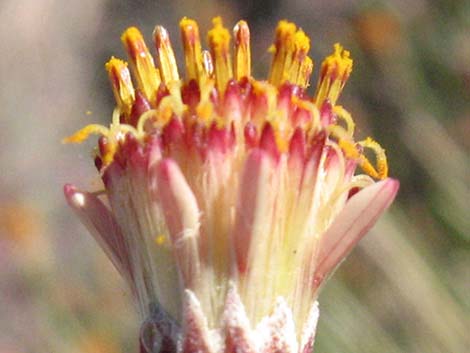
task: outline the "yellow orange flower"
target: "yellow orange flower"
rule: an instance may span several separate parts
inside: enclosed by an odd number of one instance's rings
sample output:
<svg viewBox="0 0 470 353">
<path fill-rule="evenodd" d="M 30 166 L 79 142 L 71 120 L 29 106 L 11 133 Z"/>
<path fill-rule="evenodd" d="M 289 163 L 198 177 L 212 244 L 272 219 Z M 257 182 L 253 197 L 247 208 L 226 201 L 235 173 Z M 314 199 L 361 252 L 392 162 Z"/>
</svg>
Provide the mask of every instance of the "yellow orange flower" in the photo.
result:
<svg viewBox="0 0 470 353">
<path fill-rule="evenodd" d="M 393 200 L 399 183 L 387 177 L 388 170 L 384 150 L 371 138 L 355 142 L 353 118 L 337 101 L 352 70 L 351 54 L 336 43 L 332 54 L 323 61 L 315 94 L 311 98 L 307 91 L 314 63 L 308 55 L 311 40 L 291 22 L 279 22 L 272 48 L 273 58 L 268 81 L 258 80 L 251 76 L 250 32 L 246 22 L 241 21 L 234 27 L 234 42 L 219 17 L 208 34 L 209 50 L 203 50 L 197 23 L 185 17 L 180 24 L 187 73 L 180 76 L 167 30 L 156 26 L 154 37 L 158 69 L 140 31 L 133 27 L 124 32 L 122 40 L 129 56 L 129 64 L 113 57 L 106 65 L 117 105 L 110 126 L 90 125 L 67 138 L 65 142 L 81 142 L 93 133 L 100 135 L 95 162 L 104 182 L 105 192 L 102 196 L 80 191 L 72 185 L 65 185 L 66 199 L 101 245 L 131 288 L 137 300 L 144 324 L 160 332 L 159 342 L 169 349 L 184 352 L 307 352 L 312 348 L 318 314 L 317 297 L 320 286 Z M 143 352 L 155 352 L 155 342 L 144 328 L 141 339 Z M 363 153 L 369 148 L 376 156 L 374 164 Z M 364 173 L 355 173 L 358 166 Z"/>
</svg>

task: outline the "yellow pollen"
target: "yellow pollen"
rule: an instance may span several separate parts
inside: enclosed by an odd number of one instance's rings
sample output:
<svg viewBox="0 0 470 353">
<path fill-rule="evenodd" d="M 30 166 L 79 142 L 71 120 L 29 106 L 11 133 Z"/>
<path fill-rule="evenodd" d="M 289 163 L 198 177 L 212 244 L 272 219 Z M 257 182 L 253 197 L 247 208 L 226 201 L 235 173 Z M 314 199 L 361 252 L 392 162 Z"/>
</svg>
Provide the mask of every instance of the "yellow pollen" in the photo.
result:
<svg viewBox="0 0 470 353">
<path fill-rule="evenodd" d="M 340 139 L 338 143 L 339 146 L 343 151 L 346 157 L 350 159 L 357 159 L 361 158 L 361 155 L 358 150 L 354 142 L 344 139 Z"/>
<path fill-rule="evenodd" d="M 123 139 L 127 133 L 133 134 L 136 138 L 141 139 L 143 136 L 139 133 L 137 129 L 130 125 L 126 124 L 120 124 L 119 119 L 121 114 L 119 108 L 116 108 L 113 113 L 112 121 L 110 128 L 97 124 L 89 124 L 72 135 L 67 137 L 62 140 L 62 143 L 81 143 L 87 139 L 90 135 L 94 134 L 103 136 L 107 138 L 107 145 L 106 150 L 101 158 L 105 166 L 112 162 L 114 155 L 117 150 L 118 141 Z"/>
<path fill-rule="evenodd" d="M 211 51 L 211 55 L 214 62 L 214 69 L 217 89 L 223 93 L 229 80 L 233 77 L 232 70 L 232 66 L 230 54 L 230 33 L 223 25 L 222 19 L 219 17 L 213 18 L 213 28 L 208 33 L 208 40 Z"/>
<path fill-rule="evenodd" d="M 385 179 L 388 175 L 388 165 L 384 149 L 374 140 L 369 137 L 364 140 L 359 142 L 356 145 L 353 141 L 346 139 L 339 139 L 338 145 L 343 151 L 346 157 L 350 159 L 357 159 L 360 166 L 366 174 L 376 179 Z M 371 149 L 375 155 L 377 167 L 374 167 L 367 157 L 357 149 L 357 145 L 362 146 L 360 147 Z"/>
<path fill-rule="evenodd" d="M 272 63 L 268 81 L 275 86 L 278 86 L 284 82 L 287 78 L 288 73 L 285 70 L 291 67 L 292 55 L 293 47 L 294 37 L 297 29 L 296 24 L 283 20 L 278 23 L 275 36 L 274 50 L 272 46 L 269 50 L 274 51 L 273 63 Z"/>
<path fill-rule="evenodd" d="M 130 59 L 131 66 L 134 76 L 138 82 L 138 86 L 150 103 L 154 105 L 156 101 L 156 94 L 161 81 L 158 70 L 155 68 L 153 58 L 149 51 L 139 30 L 134 27 L 130 27 L 122 35 L 121 39 Z"/>
<path fill-rule="evenodd" d="M 303 87 L 305 86 L 300 83 L 306 81 L 308 82 L 310 74 L 305 77 L 308 72 L 308 67 L 311 66 L 310 73 L 313 68 L 313 62 L 307 55 L 310 48 L 310 39 L 302 30 L 298 30 L 294 36 L 292 48 L 292 52 L 289 52 L 288 55 L 291 56 L 290 62 L 290 67 L 285 67 L 284 69 L 287 75 L 286 79 L 293 84 L 300 85 Z"/>
<path fill-rule="evenodd" d="M 72 135 L 63 139 L 61 143 L 81 143 L 84 141 L 92 134 L 103 135 L 101 136 L 109 137 L 111 133 L 109 129 L 101 125 L 95 124 L 91 124 L 86 126 Z M 101 156 L 103 164 L 106 165 L 112 162 L 115 153 L 117 149 L 116 141 L 108 141 L 108 144 L 105 153 Z"/>
<path fill-rule="evenodd" d="M 320 108 L 325 99 L 329 99 L 334 106 L 345 84 L 351 73 L 352 69 L 353 61 L 350 57 L 349 51 L 343 49 L 343 47 L 337 43 L 334 46 L 334 52 L 323 61 L 321 68 L 317 89 L 315 101 Z"/>
<path fill-rule="evenodd" d="M 253 94 L 260 96 L 265 96 L 267 100 L 267 115 L 262 117 L 264 121 L 271 121 L 278 118 L 277 99 L 277 91 L 275 87 L 271 85 L 264 81 L 253 80 L 252 83 Z"/>
<path fill-rule="evenodd" d="M 106 71 L 108 72 L 108 76 L 110 80 L 113 92 L 117 105 L 124 116 L 127 119 L 130 115 L 135 98 L 134 89 L 129 71 L 127 65 L 127 63 L 119 59 L 112 57 L 105 65 Z"/>
<path fill-rule="evenodd" d="M 164 234 L 160 234 L 156 236 L 154 240 L 156 244 L 160 246 L 164 244 L 165 244 L 166 240 L 166 236 Z"/>
<path fill-rule="evenodd" d="M 110 131 L 109 129 L 101 125 L 97 124 L 90 124 L 81 129 L 73 134 L 73 135 L 66 137 L 62 139 L 62 143 L 81 143 L 87 139 L 92 134 L 107 136 L 109 135 Z"/>
<path fill-rule="evenodd" d="M 355 124 L 350 114 L 336 102 L 352 70 L 353 62 L 348 51 L 339 44 L 335 44 L 333 53 L 322 62 L 315 99 L 305 99 L 293 96 L 287 110 L 284 105 L 278 103 L 279 86 L 287 81 L 302 88 L 308 87 L 314 64 L 308 53 L 310 49 L 310 38 L 294 24 L 284 20 L 279 22 L 275 34 L 275 41 L 269 50 L 274 54 L 268 82 L 251 79 L 250 32 L 246 21 L 239 21 L 233 29 L 234 41 L 234 59 L 232 63 L 230 43 L 231 36 L 219 17 L 213 18 L 213 27 L 208 33 L 209 50 L 202 50 L 198 25 L 194 20 L 183 18 L 180 23 L 185 58 L 187 81 L 196 80 L 201 95 L 196 108 L 197 121 L 208 127 L 215 122 L 219 128 L 226 127 L 233 123 L 211 99 L 214 89 L 219 96 L 223 95 L 229 80 L 248 78 L 256 101 L 263 102 L 258 106 L 254 105 L 242 123 L 249 119 L 260 131 L 267 122 L 272 126 L 276 145 L 280 152 L 287 152 L 293 131 L 298 126 L 289 118 L 289 111 L 293 106 L 307 111 L 312 117 L 299 125 L 310 138 L 322 129 L 327 133 L 331 143 L 340 157 L 355 160 L 365 173 L 373 178 L 382 179 L 387 178 L 388 166 L 384 149 L 370 137 L 358 143 L 353 140 Z M 105 166 L 111 163 L 126 133 L 132 133 L 140 142 L 144 142 L 150 128 L 160 130 L 175 117 L 185 123 L 188 116 L 193 119 L 193 112 L 186 114 L 190 108 L 183 103 L 182 87 L 175 57 L 167 31 L 158 25 L 153 34 L 158 55 L 159 71 L 154 65 L 154 61 L 139 30 L 133 27 L 126 29 L 121 38 L 130 58 L 129 64 L 137 86 L 147 99 L 152 107 L 131 124 L 130 117 L 135 100 L 135 92 L 128 66 L 125 61 L 112 57 L 105 65 L 117 105 L 109 128 L 98 124 L 91 124 L 63 139 L 62 143 L 81 143 L 93 134 L 105 136 L 107 141 L 106 146 L 100 146 L 101 158 Z M 325 127 L 321 123 L 320 110 L 326 99 L 333 105 L 333 113 L 337 118 L 336 122 Z M 158 106 L 156 98 L 161 82 L 169 94 L 159 99 Z M 376 159 L 374 164 L 363 154 L 366 149 L 372 150 Z M 155 237 L 156 244 L 161 245 L 167 240 L 164 235 L 160 234 Z"/>
<path fill-rule="evenodd" d="M 234 70 L 234 76 L 237 81 L 245 77 L 251 77 L 251 61 L 250 38 L 250 34 L 248 24 L 244 21 L 239 21 L 234 28 L 235 47 Z"/>
<path fill-rule="evenodd" d="M 211 121 L 213 114 L 214 109 L 213 104 L 210 98 L 211 93 L 214 87 L 214 80 L 207 79 L 201 86 L 200 89 L 201 90 L 200 101 L 196 107 L 196 111 L 198 118 L 208 126 Z"/>
<path fill-rule="evenodd" d="M 184 51 L 186 68 L 187 80 L 196 80 L 199 84 L 200 79 L 203 69 L 202 60 L 201 45 L 199 33 L 199 28 L 196 21 L 184 17 L 180 22 L 180 27 Z"/>
<path fill-rule="evenodd" d="M 196 111 L 198 118 L 208 124 L 213 114 L 213 106 L 211 102 L 207 101 L 202 103 L 197 106 Z"/>
<path fill-rule="evenodd" d="M 160 67 L 162 79 L 165 84 L 168 84 L 175 81 L 179 81 L 179 77 L 177 65 L 174 53 L 171 44 L 168 33 L 164 27 L 160 26 L 156 26 L 154 32 L 154 39 L 158 54 L 159 65 Z"/>
<path fill-rule="evenodd" d="M 339 119 L 343 120 L 346 124 L 346 129 L 349 136 L 352 137 L 354 133 L 355 128 L 355 124 L 349 112 L 345 110 L 342 106 L 335 106 L 333 110 Z"/>
<path fill-rule="evenodd" d="M 271 124 L 273 128 L 275 139 L 276 144 L 280 152 L 283 153 L 287 152 L 289 148 L 289 131 L 286 130 L 284 125 L 282 121 L 272 121 Z"/>
<path fill-rule="evenodd" d="M 387 178 L 388 174 L 388 165 L 384 149 L 376 141 L 369 137 L 362 141 L 358 143 L 358 144 L 365 148 L 371 149 L 375 155 L 377 167 L 375 168 L 363 154 L 362 155 L 359 163 L 362 169 L 368 174 L 372 177 L 379 179 L 383 179 Z"/>
<path fill-rule="evenodd" d="M 301 64 L 299 72 L 294 82 L 296 82 L 299 86 L 303 88 L 307 88 L 309 85 L 310 78 L 313 71 L 314 66 L 313 61 L 308 55 L 305 59 Z"/>
</svg>

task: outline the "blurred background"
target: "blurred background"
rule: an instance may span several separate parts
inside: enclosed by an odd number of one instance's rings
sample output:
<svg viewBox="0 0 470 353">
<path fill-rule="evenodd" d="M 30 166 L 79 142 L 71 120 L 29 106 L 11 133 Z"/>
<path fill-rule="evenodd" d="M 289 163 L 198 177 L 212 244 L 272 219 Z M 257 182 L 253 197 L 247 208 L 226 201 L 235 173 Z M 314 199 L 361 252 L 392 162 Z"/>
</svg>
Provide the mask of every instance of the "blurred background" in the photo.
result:
<svg viewBox="0 0 470 353">
<path fill-rule="evenodd" d="M 356 118 L 359 139 L 371 134 L 387 149 L 391 175 L 401 180 L 401 189 L 397 201 L 343 265 L 321 295 L 322 314 L 317 335 L 316 352 L 332 353 L 427 352 L 464 353 L 470 350 L 470 246 L 470 2 L 461 0 L 325 1 L 293 0 L 264 0 L 255 2 L 198 0 L 178 1 L 131 1 L 87 0 L 66 2 L 55 0 L 0 0 L 0 353 L 136 353 L 137 319 L 123 283 L 91 237 L 67 208 L 62 193 L 62 185 L 69 181 L 85 189 L 97 181 L 91 154 L 92 142 L 81 146 L 61 145 L 61 139 L 89 122 L 108 122 L 114 105 L 103 64 L 111 55 L 124 56 L 119 39 L 121 32 L 129 25 L 139 25 L 150 42 L 153 25 L 161 24 L 167 27 L 180 56 L 178 22 L 183 15 L 198 19 L 203 33 L 208 29 L 212 16 L 223 15 L 226 25 L 233 26 L 239 18 L 247 19 L 251 27 L 255 75 L 264 78 L 271 56 L 267 53 L 277 21 L 286 18 L 297 23 L 312 39 L 312 55 L 318 67 L 335 42 L 340 42 L 350 50 L 355 61 L 353 73 L 340 102 Z M 316 74 L 311 82 L 316 85 Z"/>
</svg>

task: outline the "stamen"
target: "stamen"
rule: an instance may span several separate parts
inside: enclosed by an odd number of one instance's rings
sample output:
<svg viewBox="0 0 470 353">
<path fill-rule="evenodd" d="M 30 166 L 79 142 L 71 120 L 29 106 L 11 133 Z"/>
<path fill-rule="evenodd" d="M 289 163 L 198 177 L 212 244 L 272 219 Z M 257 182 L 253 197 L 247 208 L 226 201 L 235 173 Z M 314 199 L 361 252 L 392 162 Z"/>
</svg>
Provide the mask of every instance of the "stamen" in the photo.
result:
<svg viewBox="0 0 470 353">
<path fill-rule="evenodd" d="M 196 111 L 199 121 L 205 123 L 207 127 L 210 124 L 214 109 L 213 105 L 210 99 L 211 92 L 213 91 L 214 85 L 214 81 L 209 79 L 206 83 L 201 86 L 200 100 L 196 108 Z"/>
<path fill-rule="evenodd" d="M 196 80 L 199 84 L 201 73 L 203 69 L 202 62 L 201 46 L 199 33 L 199 29 L 196 21 L 184 17 L 180 22 L 180 26 L 184 51 L 186 68 L 187 80 Z"/>
<path fill-rule="evenodd" d="M 298 30 L 294 36 L 292 48 L 292 53 L 287 53 L 292 57 L 290 67 L 285 67 L 287 74 L 287 80 L 294 84 L 299 85 L 300 81 L 308 81 L 310 77 L 302 77 L 302 69 L 303 63 L 308 59 L 307 55 L 310 48 L 310 39 L 302 30 Z M 310 60 L 313 70 L 313 63 L 310 58 Z"/>
<path fill-rule="evenodd" d="M 335 106 L 334 108 L 334 112 L 337 116 L 339 118 L 343 120 L 346 124 L 346 129 L 350 137 L 352 137 L 354 133 L 355 128 L 355 124 L 349 112 L 345 110 L 342 106 Z"/>
<path fill-rule="evenodd" d="M 253 93 L 258 96 L 265 96 L 267 103 L 266 115 L 261 117 L 263 121 L 271 121 L 277 118 L 277 91 L 275 87 L 271 85 L 264 81 L 260 81 L 254 80 L 252 84 Z"/>
<path fill-rule="evenodd" d="M 128 133 L 132 134 L 137 137 L 140 137 L 137 129 L 130 125 L 120 123 L 119 118 L 121 114 L 119 108 L 116 108 L 113 113 L 112 122 L 109 129 L 104 126 L 97 124 L 92 124 L 88 125 L 76 132 L 72 135 L 63 139 L 61 143 L 81 143 L 87 139 L 91 134 L 95 134 L 103 136 L 107 139 L 107 150 L 101 153 L 102 161 L 105 166 L 112 162 L 115 153 L 117 149 L 117 141 L 123 138 Z"/>
<path fill-rule="evenodd" d="M 354 142 L 348 139 L 340 138 L 338 142 L 339 147 L 343 150 L 345 156 L 350 159 L 360 159 L 361 155 L 358 150 Z M 342 128 L 338 126 L 334 126 L 332 131 L 337 131 L 341 130 Z M 340 135 L 336 132 L 335 134 L 336 135 Z"/>
<path fill-rule="evenodd" d="M 286 68 L 289 68 L 291 63 L 292 57 L 288 54 L 292 52 L 293 46 L 293 39 L 296 32 L 296 25 L 287 21 L 283 20 L 279 22 L 276 30 L 274 48 L 273 46 L 274 54 L 273 61 L 272 63 L 268 81 L 273 85 L 278 86 L 284 82 L 286 78 Z"/>
<path fill-rule="evenodd" d="M 67 137 L 62 140 L 62 143 L 81 143 L 87 139 L 91 134 L 95 134 L 104 136 L 108 136 L 110 134 L 110 130 L 104 126 L 103 125 L 95 124 L 92 124 L 88 125 L 76 132 L 72 135 Z"/>
<path fill-rule="evenodd" d="M 239 21 L 234 28 L 235 47 L 234 70 L 234 77 L 237 81 L 245 77 L 251 77 L 251 59 L 250 38 L 250 34 L 248 24 L 244 21 Z"/>
<path fill-rule="evenodd" d="M 335 104 L 352 70 L 352 66 L 353 62 L 348 51 L 344 50 L 340 44 L 336 43 L 334 46 L 334 52 L 323 61 L 317 88 L 315 103 L 321 107 L 325 99 L 329 99 L 332 105 Z"/>
<path fill-rule="evenodd" d="M 301 87 L 306 89 L 309 85 L 310 78 L 313 71 L 314 63 L 313 65 L 313 60 L 309 57 L 307 56 L 303 61 L 300 68 L 299 73 L 299 74 L 296 79 L 297 84 Z"/>
<path fill-rule="evenodd" d="M 168 33 L 164 27 L 160 26 L 156 26 L 153 34 L 156 48 L 158 52 L 158 56 L 160 71 L 162 78 L 163 82 L 167 85 L 167 84 L 175 81 L 179 81 L 178 69 L 174 53 L 171 44 Z"/>
<path fill-rule="evenodd" d="M 149 102 L 153 105 L 156 103 L 156 94 L 161 81 L 159 73 L 154 65 L 154 61 L 149 51 L 139 30 L 134 27 L 130 27 L 122 35 L 121 39 L 129 55 L 131 66 L 134 76 L 137 80 L 140 89 Z"/>
<path fill-rule="evenodd" d="M 119 59 L 112 57 L 105 65 L 109 78 L 111 82 L 112 88 L 117 105 L 127 121 L 130 115 L 135 98 L 134 88 L 131 79 L 127 64 L 127 63 Z"/>
<path fill-rule="evenodd" d="M 213 28 L 208 33 L 208 40 L 214 64 L 216 86 L 219 92 L 223 93 L 229 80 L 233 78 L 230 54 L 230 33 L 223 25 L 222 20 L 219 16 L 213 19 Z"/>
<path fill-rule="evenodd" d="M 388 174 L 388 165 L 384 149 L 376 141 L 369 137 L 362 141 L 357 143 L 365 148 L 369 148 L 374 152 L 376 159 L 377 168 L 374 167 L 367 158 L 362 153 L 359 163 L 362 169 L 368 174 L 374 178 L 379 179 L 383 179 L 387 178 Z"/>
<path fill-rule="evenodd" d="M 306 128 L 306 131 L 308 131 L 313 134 L 316 133 L 317 130 L 320 126 L 320 113 L 318 109 L 315 104 L 314 104 L 310 101 L 303 99 L 298 98 L 297 96 L 293 96 L 291 100 L 292 104 L 302 109 L 304 109 L 308 111 L 312 114 L 312 120 L 311 120 Z"/>
<path fill-rule="evenodd" d="M 157 116 L 157 112 L 154 108 L 145 112 L 140 116 L 136 127 L 138 134 L 138 136 L 143 137 L 145 133 L 144 129 L 146 124 L 149 120 L 154 118 Z"/>
</svg>

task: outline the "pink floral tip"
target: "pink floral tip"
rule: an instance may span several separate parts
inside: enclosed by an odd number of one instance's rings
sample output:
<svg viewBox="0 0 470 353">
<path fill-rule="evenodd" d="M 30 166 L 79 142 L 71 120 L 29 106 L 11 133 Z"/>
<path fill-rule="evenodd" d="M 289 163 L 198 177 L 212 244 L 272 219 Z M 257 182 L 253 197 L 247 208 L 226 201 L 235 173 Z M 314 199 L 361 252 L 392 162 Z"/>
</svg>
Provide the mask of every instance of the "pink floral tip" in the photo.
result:
<svg viewBox="0 0 470 353">
<path fill-rule="evenodd" d="M 138 29 L 131 27 L 123 33 L 122 40 L 129 57 L 129 63 L 113 57 L 106 65 L 117 105 L 110 126 L 89 125 L 68 138 L 64 142 L 81 142 L 91 134 L 100 134 L 94 162 L 103 180 L 104 190 L 98 193 L 83 192 L 70 185 L 64 187 L 67 202 L 96 239 L 129 285 L 138 305 L 143 322 L 140 340 L 141 352 L 230 352 L 248 353 L 293 352 L 306 353 L 312 350 L 319 313 L 317 299 L 320 287 L 395 198 L 399 182 L 389 178 L 385 151 L 371 137 L 358 142 L 354 138 L 354 122 L 351 115 L 336 102 L 352 70 L 351 55 L 338 44 L 321 65 L 319 82 L 313 97 L 307 91 L 314 63 L 308 55 L 310 41 L 303 31 L 287 21 L 279 22 L 272 48 L 273 60 L 267 81 L 257 80 L 251 76 L 250 32 L 247 23 L 241 20 L 234 28 L 234 45 L 230 44 L 231 36 L 219 17 L 214 20 L 214 27 L 208 33 L 209 50 L 202 50 L 197 22 L 184 18 L 180 24 L 184 50 L 186 74 L 180 77 L 169 35 L 163 27 L 157 27 L 154 32 L 156 61 Z M 373 164 L 366 156 L 366 152 L 375 155 Z"/>
</svg>

